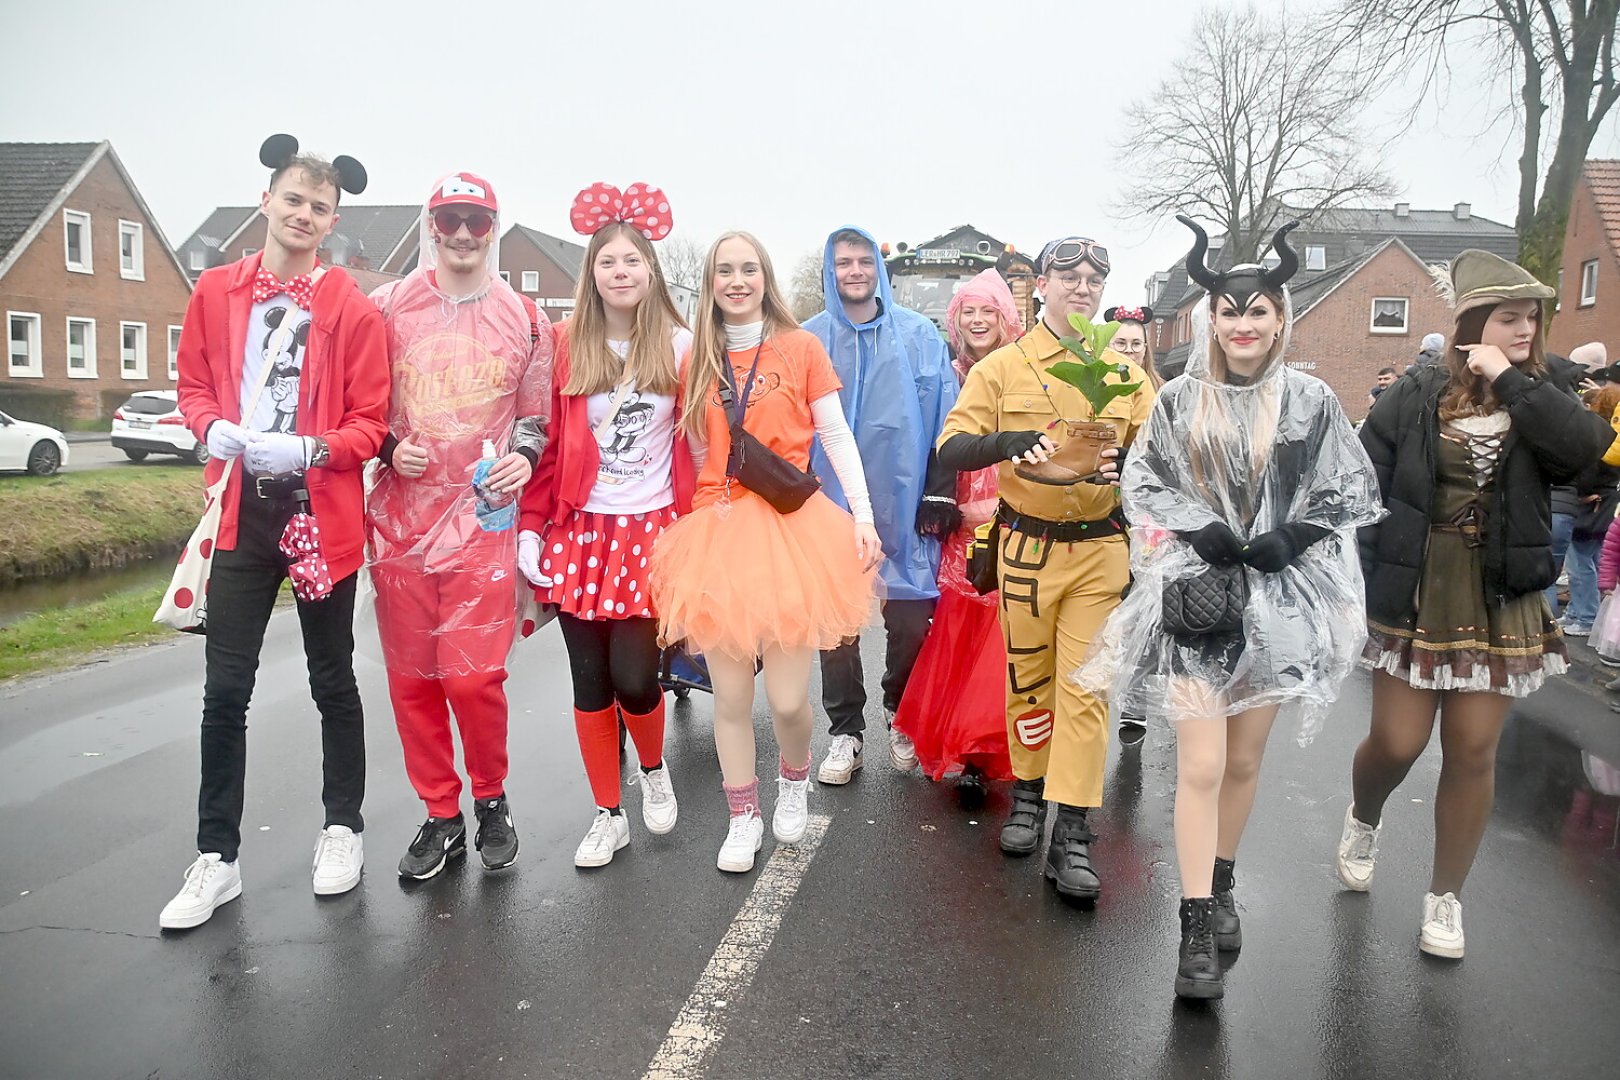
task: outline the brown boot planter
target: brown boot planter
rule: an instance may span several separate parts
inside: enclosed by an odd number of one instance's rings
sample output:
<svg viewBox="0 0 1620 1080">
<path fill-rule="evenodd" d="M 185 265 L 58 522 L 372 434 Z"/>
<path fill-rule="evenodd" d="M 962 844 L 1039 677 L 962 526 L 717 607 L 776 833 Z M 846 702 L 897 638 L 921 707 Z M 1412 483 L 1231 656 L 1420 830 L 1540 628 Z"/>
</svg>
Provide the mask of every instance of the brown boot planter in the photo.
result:
<svg viewBox="0 0 1620 1080">
<path fill-rule="evenodd" d="M 1068 437 L 1045 462 L 1034 464 L 1017 464 L 1014 469 L 1016 476 L 1031 482 L 1052 486 L 1069 486 L 1084 482 L 1097 483 L 1102 451 L 1113 447 L 1117 441 L 1117 434 L 1112 424 L 1096 421 L 1064 421 Z"/>
</svg>

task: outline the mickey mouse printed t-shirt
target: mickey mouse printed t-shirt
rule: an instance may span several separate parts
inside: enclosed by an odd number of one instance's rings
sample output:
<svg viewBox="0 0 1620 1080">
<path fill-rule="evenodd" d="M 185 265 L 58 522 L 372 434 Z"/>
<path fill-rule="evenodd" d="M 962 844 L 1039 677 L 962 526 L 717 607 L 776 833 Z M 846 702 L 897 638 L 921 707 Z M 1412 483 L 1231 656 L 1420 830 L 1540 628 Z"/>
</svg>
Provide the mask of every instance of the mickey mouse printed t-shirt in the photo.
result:
<svg viewBox="0 0 1620 1080">
<path fill-rule="evenodd" d="M 664 508 L 674 503 L 673 470 L 673 447 L 676 436 L 676 396 L 642 392 L 632 385 L 623 397 L 610 425 L 598 435 L 616 396 L 610 391 L 587 396 L 587 419 L 600 451 L 597 480 L 582 510 L 602 514 L 638 514 Z M 679 375 L 690 350 L 692 334 L 678 327 L 672 339 Z M 629 342 L 609 340 L 606 344 L 622 361 L 628 354 Z"/>
<path fill-rule="evenodd" d="M 242 419 L 241 426 L 249 431 L 295 433 L 300 390 L 300 379 L 312 317 L 310 312 L 297 308 L 287 294 L 281 293 L 251 307 L 244 347 L 244 359 L 240 389 L 240 408 L 245 409 L 265 376 L 264 366 L 274 360 L 275 364 L 259 397 L 253 415 Z M 294 307 L 291 328 L 292 332 L 286 352 L 278 358 L 268 357 L 270 344 L 288 307 Z"/>
<path fill-rule="evenodd" d="M 760 348 L 758 368 L 749 393 L 743 428 L 797 468 L 808 470 L 815 427 L 810 405 L 824 396 L 837 393 L 842 384 L 820 340 L 806 330 L 794 329 L 767 339 Z M 708 452 L 694 495 L 695 507 L 717 501 L 725 487 L 725 475 L 730 446 L 729 419 L 718 398 L 718 386 L 710 391 L 707 407 Z M 755 348 L 729 352 L 728 359 L 740 392 L 754 364 Z"/>
</svg>

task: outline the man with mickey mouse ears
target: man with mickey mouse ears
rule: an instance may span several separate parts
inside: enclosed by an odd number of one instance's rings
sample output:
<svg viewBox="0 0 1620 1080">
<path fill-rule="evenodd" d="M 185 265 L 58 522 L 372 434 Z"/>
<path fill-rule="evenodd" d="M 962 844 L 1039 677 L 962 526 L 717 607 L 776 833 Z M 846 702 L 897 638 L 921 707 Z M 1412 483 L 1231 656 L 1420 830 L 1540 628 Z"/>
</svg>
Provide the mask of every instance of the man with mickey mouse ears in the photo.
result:
<svg viewBox="0 0 1620 1080">
<path fill-rule="evenodd" d="M 263 252 L 202 273 L 187 307 L 178 355 L 178 397 L 189 427 L 211 452 L 205 480 L 216 481 L 230 459 L 243 459 L 229 477 L 208 587 L 197 858 L 186 871 L 183 887 L 159 915 L 162 929 L 199 926 L 242 891 L 238 859 L 246 770 L 246 717 L 267 624 L 289 565 L 279 542 L 304 497 L 316 516 L 334 591 L 324 599 L 297 603 L 313 699 L 321 715 L 325 818 L 315 846 L 312 887 L 318 896 L 348 892 L 361 878 L 365 754 L 362 707 L 353 667 L 353 612 L 363 544 L 363 465 L 376 454 L 385 434 L 390 375 L 382 317 L 349 275 L 318 266 L 318 250 L 337 222 L 340 192 L 362 193 L 366 172 L 352 157 L 330 161 L 299 151 L 296 138 L 275 134 L 261 146 L 260 161 L 273 172 L 259 209 L 268 222 Z M 264 365 L 273 365 L 280 401 L 258 390 L 270 374 Z M 290 434 L 277 416 L 289 412 L 296 418 Z"/>
</svg>

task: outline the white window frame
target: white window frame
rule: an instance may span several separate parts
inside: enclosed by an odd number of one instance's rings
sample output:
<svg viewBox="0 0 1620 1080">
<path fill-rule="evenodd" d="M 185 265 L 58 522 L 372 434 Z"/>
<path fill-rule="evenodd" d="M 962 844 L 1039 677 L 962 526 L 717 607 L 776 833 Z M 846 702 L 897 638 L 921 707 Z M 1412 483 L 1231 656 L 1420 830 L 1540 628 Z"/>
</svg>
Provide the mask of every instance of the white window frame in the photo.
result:
<svg viewBox="0 0 1620 1080">
<path fill-rule="evenodd" d="M 66 335 L 64 349 L 64 360 L 68 377 L 74 379 L 94 379 L 98 378 L 97 363 L 97 320 L 93 318 L 68 316 L 66 320 Z M 74 323 L 83 324 L 88 328 L 85 343 L 85 369 L 77 372 L 71 367 L 71 343 L 72 331 Z"/>
<path fill-rule="evenodd" d="M 129 280 L 144 281 L 144 227 L 137 222 L 120 219 L 118 223 L 119 247 L 118 251 L 120 274 L 122 278 Z M 126 269 L 123 262 L 123 245 L 126 236 L 133 237 L 131 267 Z"/>
<path fill-rule="evenodd" d="M 8 346 L 6 371 L 9 377 L 18 378 L 43 378 L 42 318 L 39 313 L 7 310 Z M 14 368 L 11 364 L 11 323 L 14 318 L 28 321 L 30 325 L 29 342 L 30 365 L 25 368 Z"/>
<path fill-rule="evenodd" d="M 89 213 L 68 209 L 63 210 L 64 223 L 64 259 L 67 271 L 76 273 L 93 274 L 92 218 Z M 69 229 L 72 224 L 80 224 L 82 232 L 81 245 L 82 262 L 76 264 L 71 259 L 68 239 Z"/>
<path fill-rule="evenodd" d="M 119 321 L 119 370 L 121 378 L 131 381 L 143 381 L 147 379 L 147 325 L 143 322 Z M 126 370 L 124 360 L 124 348 L 125 332 L 130 329 L 139 330 L 135 359 L 135 368 L 133 372 Z"/>
<path fill-rule="evenodd" d="M 1372 297 L 1369 309 L 1369 332 L 1375 334 L 1403 335 L 1409 333 L 1410 323 L 1410 297 Z M 1402 305 L 1403 315 L 1402 323 L 1399 327 L 1379 326 L 1374 323 L 1379 303 L 1397 302 Z"/>
<path fill-rule="evenodd" d="M 171 323 L 168 327 L 168 363 L 167 370 L 168 378 L 172 381 L 177 381 L 178 375 L 178 350 L 182 327 Z"/>
<path fill-rule="evenodd" d="M 539 289 L 539 271 L 521 271 L 521 287 L 520 291 L 526 293 L 537 293 Z"/>
<path fill-rule="evenodd" d="M 207 251 L 192 250 L 189 254 L 188 259 L 188 265 L 190 270 L 194 272 L 199 272 L 207 268 Z"/>
<path fill-rule="evenodd" d="M 1305 269 L 1309 271 L 1318 271 L 1326 269 L 1326 260 L 1325 245 L 1306 245 Z"/>
<path fill-rule="evenodd" d="M 1596 302 L 1598 267 L 1598 261 L 1594 259 L 1582 262 L 1579 307 L 1586 307 L 1593 306 Z"/>
<path fill-rule="evenodd" d="M 1557 282 L 1554 301 L 1554 313 L 1560 312 L 1562 307 L 1562 293 L 1565 283 L 1565 272 L 1564 268 L 1560 267 L 1557 277 Z"/>
<path fill-rule="evenodd" d="M 509 284 L 511 279 L 511 273 L 507 270 L 502 270 L 498 272 L 502 280 Z"/>
</svg>

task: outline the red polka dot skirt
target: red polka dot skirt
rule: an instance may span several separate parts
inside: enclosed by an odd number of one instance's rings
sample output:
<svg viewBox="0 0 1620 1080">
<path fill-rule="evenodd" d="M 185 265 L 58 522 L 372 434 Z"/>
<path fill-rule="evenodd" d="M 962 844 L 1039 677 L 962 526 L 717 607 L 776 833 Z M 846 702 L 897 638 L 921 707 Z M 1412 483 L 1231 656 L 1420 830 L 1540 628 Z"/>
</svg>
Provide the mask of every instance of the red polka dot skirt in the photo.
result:
<svg viewBox="0 0 1620 1080">
<path fill-rule="evenodd" d="M 576 511 L 567 522 L 550 530 L 541 553 L 540 571 L 554 580 L 553 588 L 536 590 L 540 602 L 557 604 L 560 611 L 584 619 L 654 618 L 649 583 L 649 568 L 653 542 L 677 517 L 672 506 L 644 513 L 620 515 Z"/>
</svg>

